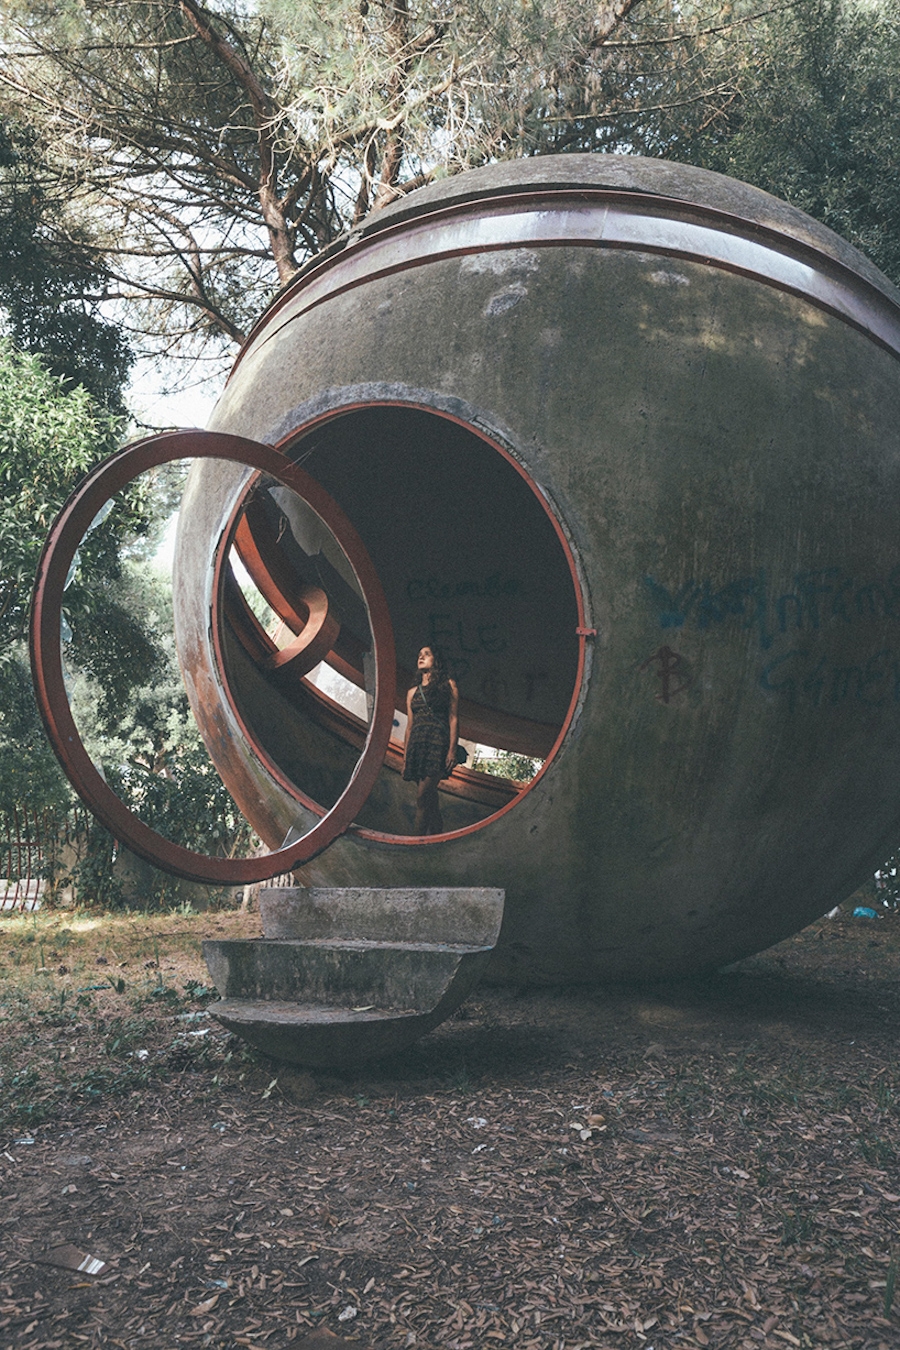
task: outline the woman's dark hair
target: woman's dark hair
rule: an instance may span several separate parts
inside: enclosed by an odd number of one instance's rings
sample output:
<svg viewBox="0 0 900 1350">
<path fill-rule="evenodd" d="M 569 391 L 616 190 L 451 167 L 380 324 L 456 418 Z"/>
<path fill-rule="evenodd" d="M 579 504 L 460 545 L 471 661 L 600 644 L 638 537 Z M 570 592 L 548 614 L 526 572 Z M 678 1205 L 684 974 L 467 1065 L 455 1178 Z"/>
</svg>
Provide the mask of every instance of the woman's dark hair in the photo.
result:
<svg viewBox="0 0 900 1350">
<path fill-rule="evenodd" d="M 447 683 L 449 679 L 449 672 L 447 664 L 447 659 L 443 650 L 430 644 L 423 644 L 422 650 L 427 647 L 432 653 L 434 660 L 432 671 L 432 678 L 430 683 L 439 686 Z M 424 672 L 417 669 L 417 683 L 422 684 Z"/>
</svg>

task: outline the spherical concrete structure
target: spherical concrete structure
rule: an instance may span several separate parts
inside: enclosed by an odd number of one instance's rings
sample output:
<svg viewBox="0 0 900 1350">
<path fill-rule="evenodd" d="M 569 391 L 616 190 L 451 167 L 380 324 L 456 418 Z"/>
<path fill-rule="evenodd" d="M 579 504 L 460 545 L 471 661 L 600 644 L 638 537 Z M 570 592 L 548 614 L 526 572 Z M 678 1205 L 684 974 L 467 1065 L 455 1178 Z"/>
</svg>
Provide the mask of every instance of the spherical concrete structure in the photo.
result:
<svg viewBox="0 0 900 1350">
<path fill-rule="evenodd" d="M 373 217 L 305 271 L 264 314 L 239 358 L 210 428 L 274 445 L 317 480 L 356 527 L 384 589 L 397 643 L 399 710 L 420 645 L 442 643 L 461 687 L 461 736 L 542 765 L 528 786 L 516 759 L 506 780 L 463 767 L 444 787 L 444 835 L 422 840 L 411 835 L 412 799 L 395 746 L 354 826 L 300 874 L 308 886 L 502 886 L 508 899 L 494 973 L 548 981 L 683 973 L 729 961 L 772 943 L 846 898 L 897 841 L 900 812 L 900 566 L 896 522 L 900 488 L 900 301 L 892 286 L 851 247 L 800 213 L 748 186 L 685 166 L 633 158 L 575 155 L 495 165 L 427 188 Z M 338 695 L 321 670 L 364 690 L 371 637 L 366 606 L 340 551 L 298 500 L 229 463 L 204 461 L 191 470 L 176 551 L 178 647 L 196 715 L 236 799 L 270 847 L 309 828 L 345 787 L 365 735 L 366 705 Z M 233 550 L 243 561 L 212 589 L 200 584 L 225 517 L 236 520 Z M 285 639 L 264 630 L 251 612 L 254 586 L 284 623 Z"/>
</svg>

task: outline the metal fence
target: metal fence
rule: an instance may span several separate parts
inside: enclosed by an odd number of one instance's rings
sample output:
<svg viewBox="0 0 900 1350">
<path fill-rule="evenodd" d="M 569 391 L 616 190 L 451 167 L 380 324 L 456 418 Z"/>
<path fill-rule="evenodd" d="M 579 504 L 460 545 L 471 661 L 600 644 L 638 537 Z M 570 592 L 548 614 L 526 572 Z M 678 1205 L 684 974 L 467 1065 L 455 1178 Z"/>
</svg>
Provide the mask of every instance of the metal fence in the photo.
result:
<svg viewBox="0 0 900 1350">
<path fill-rule="evenodd" d="M 20 911 L 37 909 L 45 886 L 45 868 L 44 845 L 47 836 L 44 815 L 32 812 L 25 808 L 17 808 L 10 817 L 0 817 L 0 911 Z"/>
<path fill-rule="evenodd" d="M 64 815 L 48 811 L 35 811 L 21 806 L 10 815 L 0 814 L 0 915 L 33 911 L 40 908 L 48 886 L 52 884 L 55 872 L 71 870 L 72 858 L 83 852 L 90 821 L 89 813 L 80 808 L 74 808 Z M 293 874 L 286 873 L 262 883 L 263 888 L 296 885 Z M 255 894 L 260 887 L 249 888 Z"/>
<path fill-rule="evenodd" d="M 12 815 L 0 814 L 0 913 L 29 912 L 39 908 L 48 883 L 52 878 L 55 859 L 60 857 L 62 850 L 82 836 L 86 826 L 86 819 L 82 811 L 74 810 L 62 816 L 56 813 L 20 807 L 13 810 Z"/>
</svg>

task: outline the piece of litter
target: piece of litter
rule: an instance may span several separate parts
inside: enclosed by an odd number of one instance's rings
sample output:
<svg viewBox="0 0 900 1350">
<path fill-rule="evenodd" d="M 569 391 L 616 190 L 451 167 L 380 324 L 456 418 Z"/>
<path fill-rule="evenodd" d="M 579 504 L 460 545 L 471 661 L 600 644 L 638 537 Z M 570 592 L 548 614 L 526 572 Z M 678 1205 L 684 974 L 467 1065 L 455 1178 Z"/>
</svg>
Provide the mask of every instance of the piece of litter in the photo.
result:
<svg viewBox="0 0 900 1350">
<path fill-rule="evenodd" d="M 351 1305 L 347 1305 L 338 1316 L 337 1320 L 340 1322 L 345 1322 L 354 1319 L 358 1313 L 358 1309 Z"/>
<path fill-rule="evenodd" d="M 14 1139 L 14 1144 L 19 1145 L 34 1145 L 36 1141 L 34 1137 L 26 1136 Z"/>
<path fill-rule="evenodd" d="M 197 1030 L 191 1031 L 187 1034 L 192 1037 L 200 1037 L 208 1035 L 210 1031 L 210 1027 L 208 1027 Z"/>
<path fill-rule="evenodd" d="M 139 1049 L 134 1052 L 134 1057 L 141 1061 L 146 1060 L 149 1056 L 150 1052 L 146 1049 Z"/>
<path fill-rule="evenodd" d="M 363 1012 L 375 1010 L 375 1005 L 364 1005 L 362 1006 L 356 1006 L 352 1008 L 352 1012 Z"/>
<path fill-rule="evenodd" d="M 45 1255 L 36 1259 L 43 1262 L 63 1269 L 67 1269 L 94 1276 L 98 1276 L 106 1272 L 109 1268 L 109 1264 L 99 1258 L 84 1252 L 70 1244 L 63 1244 L 47 1251 Z"/>
<path fill-rule="evenodd" d="M 480 1129 L 487 1126 L 488 1122 L 485 1118 L 473 1116 L 466 1119 L 466 1123 L 470 1124 L 474 1129 Z"/>
</svg>

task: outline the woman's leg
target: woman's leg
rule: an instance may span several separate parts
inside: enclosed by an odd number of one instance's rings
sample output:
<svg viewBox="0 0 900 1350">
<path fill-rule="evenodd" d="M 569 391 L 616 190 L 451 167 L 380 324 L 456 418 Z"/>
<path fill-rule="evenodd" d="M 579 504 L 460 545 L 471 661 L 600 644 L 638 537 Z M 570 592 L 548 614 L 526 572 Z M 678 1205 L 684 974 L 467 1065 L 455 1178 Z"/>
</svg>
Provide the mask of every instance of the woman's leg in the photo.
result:
<svg viewBox="0 0 900 1350">
<path fill-rule="evenodd" d="M 428 792 L 431 779 L 418 780 L 415 814 L 414 833 L 418 835 L 426 835 L 429 831 L 429 809 Z"/>
<path fill-rule="evenodd" d="M 443 833 L 443 824 L 439 804 L 438 789 L 439 777 L 433 776 L 421 780 L 418 784 L 414 830 L 417 835 L 429 835 Z"/>
</svg>

